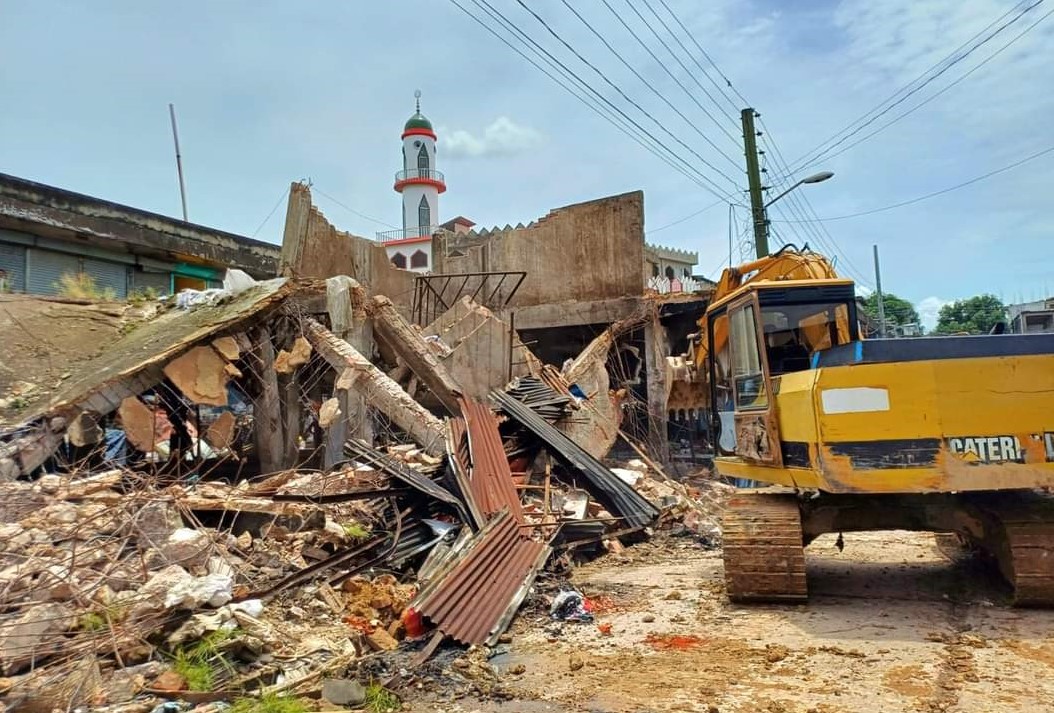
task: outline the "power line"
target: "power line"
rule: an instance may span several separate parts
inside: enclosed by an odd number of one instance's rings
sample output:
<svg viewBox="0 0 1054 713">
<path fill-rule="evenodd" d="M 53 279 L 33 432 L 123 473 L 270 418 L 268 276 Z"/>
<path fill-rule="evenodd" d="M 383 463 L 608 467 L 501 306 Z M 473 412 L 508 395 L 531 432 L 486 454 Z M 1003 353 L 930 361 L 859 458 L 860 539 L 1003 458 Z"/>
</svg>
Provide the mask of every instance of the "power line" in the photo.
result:
<svg viewBox="0 0 1054 713">
<path fill-rule="evenodd" d="M 607 0 L 601 0 L 619 22 L 663 70 L 685 93 L 688 97 L 718 128 L 724 135 L 738 147 L 738 141 L 696 98 L 688 89 L 673 73 L 662 60 L 658 57 L 610 4 Z M 680 63 L 680 60 L 672 51 L 633 5 L 629 4 L 630 8 L 675 59 Z M 737 162 L 722 152 L 720 153 L 735 166 L 739 166 Z M 687 68 L 681 63 L 682 68 L 687 72 Z M 570 6 L 566 0 L 562 0 L 564 4 Z"/>
<path fill-rule="evenodd" d="M 697 158 L 705 165 L 716 171 L 728 180 L 735 186 L 735 182 L 730 179 L 681 139 L 672 132 L 639 104 L 628 96 L 622 89 L 608 78 L 606 74 L 599 69 L 579 52 L 551 27 L 548 22 L 532 9 L 522 0 L 515 0 L 523 9 L 542 25 L 544 29 L 582 62 L 591 69 L 607 84 L 628 102 L 638 109 L 643 115 L 647 117 L 658 127 L 686 150 Z"/>
<path fill-rule="evenodd" d="M 255 238 L 271 218 L 290 191 L 290 187 L 287 187 L 274 205 L 274 206 L 264 219 L 252 233 L 251 237 Z"/>
<path fill-rule="evenodd" d="M 1008 165 L 975 177 L 964 182 L 908 200 L 877 208 L 850 214 L 815 219 L 822 222 L 841 220 L 874 214 L 917 203 L 973 184 L 993 176 L 1010 170 L 1054 151 L 1054 145 Z M 779 221 L 783 222 L 799 222 L 797 221 Z"/>
<path fill-rule="evenodd" d="M 590 95 L 600 102 L 599 106 L 612 114 L 606 119 L 628 135 L 634 137 L 633 131 L 639 132 L 642 139 L 636 139 L 640 144 L 642 140 L 650 141 L 666 154 L 661 154 L 654 148 L 648 149 L 698 185 L 719 198 L 725 195 L 724 190 L 680 154 L 675 152 L 602 94 L 515 24 L 486 0 L 472 0 L 475 4 L 536 54 Z M 450 1 L 515 50 L 504 38 L 458 4 L 455 0 Z M 679 162 L 684 168 L 678 168 L 672 161 Z M 626 126 L 621 125 L 619 121 L 624 121 Z M 529 60 L 522 52 L 517 52 Z"/>
<path fill-rule="evenodd" d="M 568 68 L 491 6 L 487 3 L 474 0 L 475 4 L 507 31 L 512 31 L 512 35 L 555 71 L 568 81 L 563 81 L 531 58 L 497 31 L 455 0 L 449 0 L 452 4 L 570 94 L 593 112 L 613 125 L 641 146 L 694 183 L 716 195 L 720 195 L 703 183 L 697 175 L 692 175 L 691 171 L 698 172 L 678 155 L 672 152 L 645 130 L 635 133 L 630 124 L 602 104 L 595 104 L 576 90 L 575 79 L 587 90 L 596 92 Z M 670 156 L 684 163 L 685 167 L 679 166 L 671 160 Z M 662 153 L 664 148 L 670 155 Z"/>
<path fill-rule="evenodd" d="M 705 212 L 723 203 L 728 203 L 728 201 L 721 199 L 710 204 L 684 217 L 662 226 L 645 232 L 647 234 L 652 234 L 680 224 Z"/>
<path fill-rule="evenodd" d="M 839 156 L 857 145 L 881 132 L 917 110 L 928 104 L 959 84 L 980 69 L 1031 31 L 1035 27 L 1053 14 L 1054 10 L 1052 10 L 1042 16 L 993 53 L 964 74 L 934 94 L 880 126 L 873 131 L 861 137 L 833 153 L 828 153 L 823 159 L 827 160 Z"/>
<path fill-rule="evenodd" d="M 644 77 L 613 47 L 609 41 L 588 22 L 567 0 L 562 0 L 563 4 L 572 12 L 609 51 L 647 87 L 672 110 L 717 152 L 734 166 L 738 167 L 737 163 L 708 137 L 661 92 L 657 89 Z M 639 38 L 632 31 L 613 10 L 612 11 L 627 30 L 640 42 Z M 704 108 L 696 102 L 707 116 L 717 124 L 717 120 Z M 652 55 L 669 75 L 669 70 L 652 54 Z M 728 180 L 735 181 L 711 165 Z M 650 49 L 641 43 L 647 51 L 651 54 Z M 730 139 L 736 141 L 733 137 L 726 132 Z M 689 94 L 690 98 L 695 99 Z"/>
<path fill-rule="evenodd" d="M 803 170 L 823 159 L 824 155 L 843 143 L 938 78 L 1018 20 L 1045 0 L 1036 0 L 1010 20 L 997 28 L 989 35 L 963 53 L 957 54 L 995 24 L 1013 12 L 1014 8 L 1006 12 L 952 52 L 878 105 L 799 158 L 795 160 L 791 169 L 792 172 Z M 931 76 L 926 76 L 935 71 Z"/>
<path fill-rule="evenodd" d="M 312 190 L 353 214 L 359 217 L 377 224 L 385 226 L 390 228 L 397 229 L 397 227 L 386 222 L 372 217 L 358 211 L 324 192 L 315 185 L 312 185 Z"/>
<path fill-rule="evenodd" d="M 792 191 L 787 197 L 788 205 L 797 218 L 804 218 L 805 227 L 812 229 L 817 244 L 834 258 L 840 256 L 845 263 L 845 271 L 853 277 L 859 284 L 869 285 L 870 281 L 841 248 L 838 242 L 823 223 L 816 220 L 818 216 L 807 196 L 803 194 L 798 194 Z M 775 140 L 774 136 L 760 115 L 758 119 L 762 130 L 761 140 L 763 144 L 771 149 L 774 161 L 780 170 L 789 172 L 784 156 Z"/>
<path fill-rule="evenodd" d="M 727 87 L 733 91 L 745 105 L 749 105 L 749 103 L 716 64 L 711 57 L 699 43 L 693 34 L 689 31 L 685 25 L 669 6 L 665 0 L 659 0 L 662 5 L 689 38 L 699 51 L 724 81 Z M 731 100 L 714 80 L 711 79 L 705 69 L 698 62 L 690 52 L 689 54 L 706 77 L 718 87 L 726 97 L 734 109 L 737 108 L 734 101 Z"/>
<path fill-rule="evenodd" d="M 727 93 L 709 74 L 694 55 L 686 46 L 657 11 L 649 0 L 643 0 L 645 5 L 666 31 L 674 40 L 680 48 L 684 55 L 688 56 L 700 71 L 717 90 L 723 99 L 729 103 L 734 112 L 738 107 Z M 685 71 L 715 105 L 720 104 L 701 84 L 695 74 L 681 63 Z M 735 116 L 730 114 L 726 110 L 722 110 L 726 118 L 736 124 Z M 683 27 L 676 15 L 667 7 L 667 9 L 676 21 Z M 679 56 L 671 51 L 675 58 L 679 60 Z"/>
</svg>

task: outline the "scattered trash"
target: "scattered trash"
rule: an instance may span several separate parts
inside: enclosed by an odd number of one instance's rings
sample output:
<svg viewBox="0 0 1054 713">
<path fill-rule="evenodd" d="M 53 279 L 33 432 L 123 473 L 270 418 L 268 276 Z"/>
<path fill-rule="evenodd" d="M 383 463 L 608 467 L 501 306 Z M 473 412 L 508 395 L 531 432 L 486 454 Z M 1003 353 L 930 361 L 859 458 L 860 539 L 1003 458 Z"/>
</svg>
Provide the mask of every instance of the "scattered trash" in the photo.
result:
<svg viewBox="0 0 1054 713">
<path fill-rule="evenodd" d="M 581 593 L 573 590 L 566 590 L 558 593 L 554 598 L 550 608 L 550 615 L 552 619 L 561 621 L 582 622 L 593 622 L 594 614 L 587 608 L 587 601 Z"/>
</svg>

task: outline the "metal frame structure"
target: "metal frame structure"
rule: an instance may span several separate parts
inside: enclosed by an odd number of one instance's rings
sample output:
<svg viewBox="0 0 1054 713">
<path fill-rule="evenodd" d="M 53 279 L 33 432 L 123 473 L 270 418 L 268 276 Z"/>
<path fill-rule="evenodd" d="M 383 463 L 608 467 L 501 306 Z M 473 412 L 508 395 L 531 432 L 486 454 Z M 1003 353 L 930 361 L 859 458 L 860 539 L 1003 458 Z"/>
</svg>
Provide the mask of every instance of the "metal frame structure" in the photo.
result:
<svg viewBox="0 0 1054 713">
<path fill-rule="evenodd" d="M 472 300 L 490 309 L 502 309 L 508 305 L 527 276 L 526 271 L 509 271 L 507 272 L 479 272 L 423 275 L 415 277 L 412 307 L 412 318 L 417 325 L 425 326 L 433 321 L 465 295 L 469 295 Z M 474 289 L 469 286 L 474 277 L 476 280 Z M 451 285 L 457 285 L 451 293 Z"/>
</svg>

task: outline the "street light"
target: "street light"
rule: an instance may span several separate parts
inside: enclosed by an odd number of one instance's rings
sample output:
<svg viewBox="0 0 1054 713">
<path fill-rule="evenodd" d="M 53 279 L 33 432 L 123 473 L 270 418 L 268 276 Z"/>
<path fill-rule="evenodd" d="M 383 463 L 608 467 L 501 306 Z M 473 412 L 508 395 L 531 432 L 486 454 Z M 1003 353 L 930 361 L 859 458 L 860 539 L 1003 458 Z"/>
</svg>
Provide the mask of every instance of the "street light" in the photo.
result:
<svg viewBox="0 0 1054 713">
<path fill-rule="evenodd" d="M 834 173 L 830 171 L 823 171 L 804 178 L 795 183 L 771 200 L 765 203 L 763 207 L 766 209 L 774 203 L 798 187 L 804 184 L 811 184 L 820 183 L 833 177 Z"/>
</svg>

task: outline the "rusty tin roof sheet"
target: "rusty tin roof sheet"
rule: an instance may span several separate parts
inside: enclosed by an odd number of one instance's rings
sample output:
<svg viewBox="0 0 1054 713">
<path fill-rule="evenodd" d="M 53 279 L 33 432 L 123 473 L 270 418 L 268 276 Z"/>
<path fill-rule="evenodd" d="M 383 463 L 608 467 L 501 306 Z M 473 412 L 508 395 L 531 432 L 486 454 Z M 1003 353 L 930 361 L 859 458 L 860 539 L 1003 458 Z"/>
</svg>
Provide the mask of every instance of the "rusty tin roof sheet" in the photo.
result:
<svg viewBox="0 0 1054 713">
<path fill-rule="evenodd" d="M 493 644 L 508 626 L 526 595 L 538 571 L 549 557 L 551 549 L 547 544 L 523 538 L 516 520 L 504 510 L 475 535 L 462 556 L 455 559 L 422 590 L 411 604 L 411 608 L 434 623 L 441 631 L 464 644 Z"/>
<path fill-rule="evenodd" d="M 519 493 L 516 489 L 499 430 L 497 417 L 487 405 L 468 399 L 459 399 L 463 422 L 464 421 L 469 453 L 469 480 L 475 502 L 487 520 L 503 510 L 507 510 L 518 524 L 523 524 L 523 512 Z"/>
</svg>

